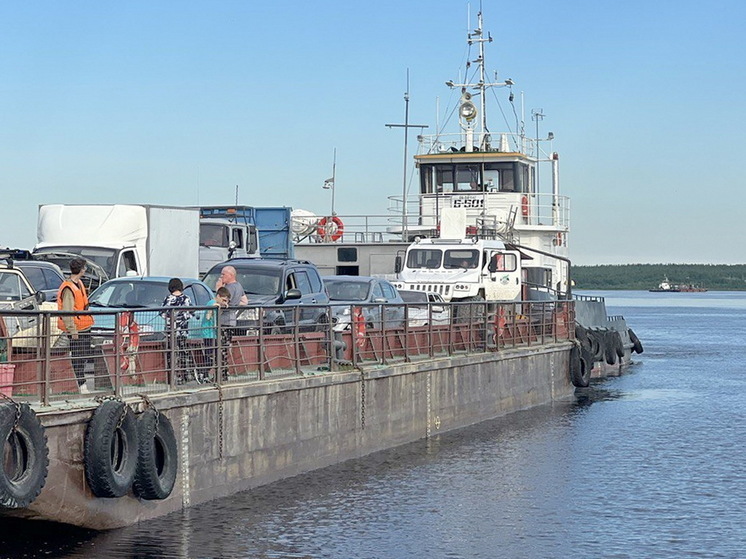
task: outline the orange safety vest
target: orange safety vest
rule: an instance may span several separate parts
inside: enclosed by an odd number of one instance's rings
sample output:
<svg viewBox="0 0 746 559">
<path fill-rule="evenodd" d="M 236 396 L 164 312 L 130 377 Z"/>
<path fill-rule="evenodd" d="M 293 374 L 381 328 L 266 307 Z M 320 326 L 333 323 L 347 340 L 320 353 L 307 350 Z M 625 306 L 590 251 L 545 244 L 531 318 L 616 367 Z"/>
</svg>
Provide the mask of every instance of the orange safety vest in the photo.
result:
<svg viewBox="0 0 746 559">
<path fill-rule="evenodd" d="M 65 280 L 60 286 L 57 294 L 58 310 L 63 310 L 63 298 L 62 293 L 65 288 L 70 288 L 74 296 L 74 311 L 80 311 L 88 308 L 88 299 L 86 290 L 84 285 L 78 285 L 69 280 Z M 73 318 L 77 331 L 84 331 L 90 329 L 94 322 L 93 316 L 89 315 L 76 315 Z M 66 332 L 66 327 L 61 316 L 58 320 L 58 328 Z"/>
</svg>

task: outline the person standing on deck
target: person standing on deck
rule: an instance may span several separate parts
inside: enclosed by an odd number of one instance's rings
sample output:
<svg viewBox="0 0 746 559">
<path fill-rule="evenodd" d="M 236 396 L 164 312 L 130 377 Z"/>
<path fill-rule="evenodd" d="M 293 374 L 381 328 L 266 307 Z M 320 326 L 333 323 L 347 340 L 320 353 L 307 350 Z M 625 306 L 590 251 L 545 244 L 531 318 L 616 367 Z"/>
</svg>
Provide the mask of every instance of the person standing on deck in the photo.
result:
<svg viewBox="0 0 746 559">
<path fill-rule="evenodd" d="M 230 296 L 228 308 L 222 308 L 219 318 L 219 324 L 221 328 L 221 343 L 222 379 L 227 381 L 228 375 L 228 363 L 229 349 L 235 330 L 238 311 L 235 307 L 248 305 L 248 299 L 241 285 L 237 280 L 237 272 L 235 267 L 229 265 L 222 268 L 219 279 L 216 283 L 216 291 L 223 287 L 228 289 Z"/>
<path fill-rule="evenodd" d="M 176 355 L 176 366 L 172 371 L 177 374 L 176 381 L 178 385 L 188 381 L 191 372 L 195 373 L 195 380 L 199 380 L 195 369 L 193 357 L 188 348 L 189 320 L 193 315 L 192 311 L 179 309 L 174 311 L 165 311 L 161 313 L 166 321 L 167 332 L 174 331 Z M 184 286 L 180 278 L 172 278 L 168 283 L 169 294 L 162 303 L 162 307 L 191 307 L 192 303 L 190 298 L 183 292 Z M 172 370 L 171 357 L 170 336 L 169 334 L 167 350 L 167 365 L 170 372 Z"/>
<path fill-rule="evenodd" d="M 91 338 L 90 331 L 95 319 L 89 314 L 80 314 L 80 311 L 88 310 L 88 299 L 86 287 L 81 280 L 86 271 L 86 262 L 81 258 L 73 258 L 69 263 L 70 275 L 60 286 L 57 294 L 58 310 L 79 313 L 62 316 L 58 319 L 58 327 L 65 332 L 69 340 L 72 366 L 81 393 L 89 393 L 85 378 L 85 366 L 91 354 Z"/>
</svg>

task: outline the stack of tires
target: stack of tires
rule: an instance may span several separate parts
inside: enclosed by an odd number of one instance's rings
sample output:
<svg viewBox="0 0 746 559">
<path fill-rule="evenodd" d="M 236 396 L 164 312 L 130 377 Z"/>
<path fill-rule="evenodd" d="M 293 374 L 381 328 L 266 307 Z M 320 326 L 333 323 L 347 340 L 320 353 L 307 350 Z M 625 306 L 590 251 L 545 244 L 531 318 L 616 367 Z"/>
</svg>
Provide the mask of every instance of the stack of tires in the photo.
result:
<svg viewBox="0 0 746 559">
<path fill-rule="evenodd" d="M 115 498 L 124 496 L 131 490 L 139 498 L 149 500 L 164 499 L 170 495 L 175 484 L 178 467 L 178 454 L 176 441 L 172 425 L 166 416 L 151 408 L 146 409 L 137 419 L 131 409 L 123 402 L 116 400 L 105 400 L 95 411 L 86 431 L 84 454 L 85 475 L 89 487 L 95 496 L 105 498 Z"/>
</svg>

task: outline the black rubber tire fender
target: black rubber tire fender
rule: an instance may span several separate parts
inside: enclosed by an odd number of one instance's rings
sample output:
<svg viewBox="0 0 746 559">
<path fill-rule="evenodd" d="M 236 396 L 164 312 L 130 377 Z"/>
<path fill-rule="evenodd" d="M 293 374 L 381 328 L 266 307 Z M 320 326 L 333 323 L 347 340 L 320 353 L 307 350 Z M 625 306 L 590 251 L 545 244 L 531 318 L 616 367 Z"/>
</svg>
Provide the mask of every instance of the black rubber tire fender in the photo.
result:
<svg viewBox="0 0 746 559">
<path fill-rule="evenodd" d="M 630 340 L 632 344 L 632 351 L 639 354 L 643 353 L 644 349 L 641 342 L 637 336 L 632 329 L 628 329 L 628 333 Z"/>
<path fill-rule="evenodd" d="M 615 347 L 615 340 L 613 334 L 615 333 L 612 331 L 605 331 L 603 338 L 603 343 L 605 360 L 608 365 L 614 365 L 617 360 L 617 355 Z"/>
<path fill-rule="evenodd" d="M 133 412 L 124 402 L 113 400 L 106 400 L 95 410 L 86 430 L 84 452 L 85 477 L 89 487 L 96 497 L 109 498 L 121 497 L 128 493 L 133 483 L 137 467 L 139 447 L 138 442 L 137 423 Z"/>
<path fill-rule="evenodd" d="M 620 362 L 624 356 L 624 345 L 621 336 L 620 332 L 615 330 L 612 334 L 614 343 L 614 349 L 618 358 Z"/>
<path fill-rule="evenodd" d="M 3 461 L 0 468 L 0 507 L 11 509 L 26 508 L 37 498 L 45 484 L 49 465 L 47 439 L 44 428 L 35 413 L 27 403 L 17 404 L 10 402 L 0 404 L 0 441 L 2 441 L 2 453 Z M 20 411 L 17 426 L 13 429 L 18 411 Z"/>
<path fill-rule="evenodd" d="M 570 380 L 574 386 L 583 388 L 589 386 L 590 382 L 592 363 L 588 360 L 588 356 L 578 345 L 574 345 L 571 349 L 570 354 Z"/>
<path fill-rule="evenodd" d="M 577 341 L 584 345 L 588 345 L 590 343 L 588 335 L 588 330 L 581 325 L 576 323 L 575 328 L 575 337 Z"/>
<path fill-rule="evenodd" d="M 171 422 L 165 415 L 149 407 L 137 420 L 139 447 L 137 468 L 133 486 L 133 493 L 142 499 L 149 500 L 159 500 L 166 499 L 171 493 L 176 482 L 178 469 L 178 450 L 177 443 Z"/>
<path fill-rule="evenodd" d="M 589 350 L 591 355 L 594 362 L 603 360 L 604 356 L 603 333 L 598 330 L 588 330 L 589 346 Z"/>
</svg>

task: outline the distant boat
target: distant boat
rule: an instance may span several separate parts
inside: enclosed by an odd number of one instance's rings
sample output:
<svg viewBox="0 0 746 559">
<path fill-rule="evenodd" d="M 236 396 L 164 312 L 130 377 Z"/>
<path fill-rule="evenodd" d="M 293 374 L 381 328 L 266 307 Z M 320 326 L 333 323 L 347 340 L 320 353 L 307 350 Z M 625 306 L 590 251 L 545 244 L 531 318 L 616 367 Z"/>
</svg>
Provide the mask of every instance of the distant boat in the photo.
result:
<svg viewBox="0 0 746 559">
<path fill-rule="evenodd" d="M 649 292 L 707 292 L 706 288 L 692 284 L 671 284 L 668 279 L 664 277 L 664 281 L 659 284 L 657 288 L 650 289 Z"/>
</svg>

